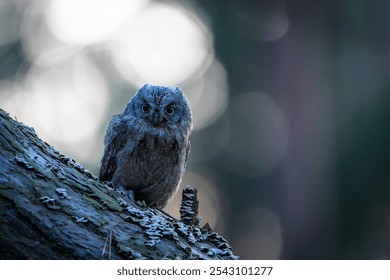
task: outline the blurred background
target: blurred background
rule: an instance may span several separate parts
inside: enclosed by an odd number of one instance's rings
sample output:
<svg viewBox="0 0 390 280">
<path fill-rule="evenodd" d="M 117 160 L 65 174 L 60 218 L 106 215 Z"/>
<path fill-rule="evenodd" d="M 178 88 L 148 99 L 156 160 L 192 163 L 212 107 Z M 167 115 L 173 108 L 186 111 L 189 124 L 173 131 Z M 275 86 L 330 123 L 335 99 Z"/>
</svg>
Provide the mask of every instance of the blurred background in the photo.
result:
<svg viewBox="0 0 390 280">
<path fill-rule="evenodd" d="M 194 130 L 191 136 L 192 150 L 182 186 L 189 184 L 198 188 L 202 223 L 209 222 L 215 230 L 226 238 L 240 259 L 390 259 L 390 1 L 376 0 L 219 1 L 85 0 L 0 0 L 0 107 L 18 120 L 34 127 L 40 137 L 96 174 L 103 149 L 103 137 L 110 116 L 121 112 L 138 88 L 144 84 L 179 85 L 187 95 L 193 109 Z M 178 216 L 181 193 L 165 209 L 173 215 Z"/>
</svg>

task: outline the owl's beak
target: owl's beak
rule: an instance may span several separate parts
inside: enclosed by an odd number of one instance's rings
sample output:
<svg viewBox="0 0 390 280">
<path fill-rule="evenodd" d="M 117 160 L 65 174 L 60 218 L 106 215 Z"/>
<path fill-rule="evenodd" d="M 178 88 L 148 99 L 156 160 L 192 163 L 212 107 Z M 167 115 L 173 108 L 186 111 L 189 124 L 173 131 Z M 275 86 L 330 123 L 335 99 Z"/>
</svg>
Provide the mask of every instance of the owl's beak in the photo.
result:
<svg viewBox="0 0 390 280">
<path fill-rule="evenodd" d="M 158 126 L 162 121 L 162 117 L 160 113 L 161 112 L 155 111 L 150 115 L 150 120 L 153 126 Z"/>
</svg>

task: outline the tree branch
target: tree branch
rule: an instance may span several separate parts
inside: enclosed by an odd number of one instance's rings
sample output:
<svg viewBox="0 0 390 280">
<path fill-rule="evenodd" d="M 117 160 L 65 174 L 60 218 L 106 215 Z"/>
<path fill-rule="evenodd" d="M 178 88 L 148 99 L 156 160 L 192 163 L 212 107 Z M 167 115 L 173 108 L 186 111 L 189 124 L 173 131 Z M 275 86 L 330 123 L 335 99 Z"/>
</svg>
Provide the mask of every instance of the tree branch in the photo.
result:
<svg viewBox="0 0 390 280">
<path fill-rule="evenodd" d="M 61 154 L 48 144 L 39 139 L 33 129 L 10 118 L 7 113 L 0 109 L 0 259 L 7 259 L 214 259 L 236 259 L 225 239 L 217 234 L 176 220 L 155 209 L 140 207 L 127 197 L 107 184 L 102 183 L 90 172 L 70 158 Z"/>
</svg>

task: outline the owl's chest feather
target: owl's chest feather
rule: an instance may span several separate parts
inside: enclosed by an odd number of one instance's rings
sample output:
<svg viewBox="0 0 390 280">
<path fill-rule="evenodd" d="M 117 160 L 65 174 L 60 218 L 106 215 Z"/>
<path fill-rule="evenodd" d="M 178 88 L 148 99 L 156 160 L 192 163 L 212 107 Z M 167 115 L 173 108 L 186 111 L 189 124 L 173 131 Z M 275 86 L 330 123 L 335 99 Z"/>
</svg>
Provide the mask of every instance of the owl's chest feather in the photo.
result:
<svg viewBox="0 0 390 280">
<path fill-rule="evenodd" d="M 120 163 L 122 178 L 126 178 L 126 182 L 121 183 L 131 186 L 133 188 L 164 184 L 168 185 L 173 184 L 180 179 L 184 166 L 185 148 L 181 147 L 175 139 L 163 139 L 156 136 L 146 136 L 135 143 L 129 144 L 128 148 L 125 148 L 119 159 Z"/>
<path fill-rule="evenodd" d="M 170 165 L 178 163 L 178 153 L 180 149 L 178 142 L 174 139 L 163 139 L 156 136 L 147 136 L 141 140 L 140 140 L 129 157 L 137 163 L 142 165 L 146 164 L 149 168 L 153 168 L 158 167 L 164 165 Z"/>
</svg>

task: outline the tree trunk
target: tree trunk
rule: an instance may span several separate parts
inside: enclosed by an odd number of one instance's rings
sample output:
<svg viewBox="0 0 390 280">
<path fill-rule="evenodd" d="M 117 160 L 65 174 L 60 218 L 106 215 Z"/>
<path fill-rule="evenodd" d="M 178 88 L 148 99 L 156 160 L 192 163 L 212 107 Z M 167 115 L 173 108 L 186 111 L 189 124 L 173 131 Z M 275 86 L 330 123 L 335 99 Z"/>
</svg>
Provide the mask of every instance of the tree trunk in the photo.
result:
<svg viewBox="0 0 390 280">
<path fill-rule="evenodd" d="M 155 209 L 139 206 L 122 193 L 103 183 L 95 176 L 67 156 L 62 155 L 51 146 L 39 139 L 33 129 L 10 118 L 7 113 L 0 109 L 0 259 L 236 259 L 225 239 L 215 233 L 176 220 Z"/>
</svg>

